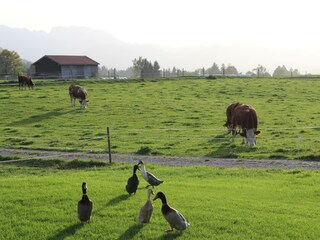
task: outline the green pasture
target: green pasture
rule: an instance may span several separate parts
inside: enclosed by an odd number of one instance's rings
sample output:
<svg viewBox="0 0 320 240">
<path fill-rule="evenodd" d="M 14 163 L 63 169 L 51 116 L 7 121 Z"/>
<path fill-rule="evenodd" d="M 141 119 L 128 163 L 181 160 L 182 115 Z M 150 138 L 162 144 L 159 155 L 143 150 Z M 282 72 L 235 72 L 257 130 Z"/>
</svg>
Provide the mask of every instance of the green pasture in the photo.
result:
<svg viewBox="0 0 320 240">
<path fill-rule="evenodd" d="M 141 225 L 136 221 L 140 207 L 145 203 L 147 196 L 146 183 L 138 172 L 140 184 L 136 195 L 130 196 L 125 191 L 126 180 L 132 175 L 132 164 L 115 164 L 109 165 L 99 162 L 83 162 L 75 160 L 71 162 L 64 162 L 60 160 L 26 160 L 12 164 L 1 164 L 0 171 L 1 198 L 0 205 L 0 239 L 12 240 L 21 239 L 166 239 L 314 239 L 320 239 L 319 223 L 320 173 L 316 171 L 298 170 L 266 170 L 238 168 L 230 169 L 191 166 L 177 167 L 147 164 L 147 169 L 165 181 L 162 185 L 155 187 L 154 192 L 161 191 L 165 193 L 169 204 L 180 211 L 192 225 L 184 231 L 178 231 L 168 234 L 163 231 L 169 228 L 160 211 L 161 205 L 160 200 L 154 201 L 154 213 L 149 224 Z M 84 180 L 88 185 L 88 195 L 94 202 L 92 221 L 88 224 L 80 224 L 77 219 L 77 203 L 81 197 L 81 185 Z"/>
<path fill-rule="evenodd" d="M 112 152 L 117 153 L 130 153 L 189 156 L 206 156 L 228 158 L 254 158 L 295 159 L 318 160 L 320 156 L 320 133 L 319 120 L 320 114 L 319 99 L 320 79 L 228 78 L 210 79 L 108 80 L 83 80 L 75 82 L 87 89 L 89 98 L 88 109 L 80 109 L 78 101 L 76 107 L 70 107 L 68 87 L 72 81 L 36 80 L 35 90 L 19 90 L 16 84 L 0 84 L 1 119 L 0 124 L 0 147 L 48 149 L 54 150 L 106 152 L 107 148 L 106 128 L 110 127 Z M 257 146 L 252 148 L 242 145 L 239 135 L 233 144 L 224 127 L 226 106 L 235 101 L 251 104 L 256 108 L 259 120 L 259 128 L 262 132 L 257 139 Z"/>
</svg>

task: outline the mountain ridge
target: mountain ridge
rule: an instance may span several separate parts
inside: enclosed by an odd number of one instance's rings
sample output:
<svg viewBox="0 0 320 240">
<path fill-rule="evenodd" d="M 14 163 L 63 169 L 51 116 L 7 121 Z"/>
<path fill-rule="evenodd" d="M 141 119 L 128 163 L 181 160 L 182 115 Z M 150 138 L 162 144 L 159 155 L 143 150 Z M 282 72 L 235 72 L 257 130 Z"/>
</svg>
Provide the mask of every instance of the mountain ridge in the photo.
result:
<svg viewBox="0 0 320 240">
<path fill-rule="evenodd" d="M 260 64 L 265 66 L 270 73 L 279 65 L 286 65 L 287 67 L 300 68 L 303 63 L 301 59 L 306 58 L 297 53 L 276 51 L 264 47 L 247 44 L 242 44 L 223 46 L 185 46 L 177 47 L 155 44 L 136 44 L 123 41 L 104 31 L 86 27 L 71 26 L 71 27 L 53 27 L 50 32 L 40 31 L 33 31 L 22 28 L 11 28 L 0 24 L 0 48 L 16 51 L 22 58 L 32 62 L 36 61 L 45 55 L 86 55 L 91 58 L 100 63 L 100 66 L 105 66 L 109 68 L 125 69 L 132 66 L 132 60 L 141 56 L 151 61 L 158 61 L 161 68 L 170 68 L 175 67 L 191 71 L 204 67 L 207 68 L 211 67 L 214 62 L 221 66 L 221 64 L 230 64 L 236 67 L 238 71 L 244 73 L 251 70 Z M 318 53 L 313 58 L 318 57 Z"/>
</svg>

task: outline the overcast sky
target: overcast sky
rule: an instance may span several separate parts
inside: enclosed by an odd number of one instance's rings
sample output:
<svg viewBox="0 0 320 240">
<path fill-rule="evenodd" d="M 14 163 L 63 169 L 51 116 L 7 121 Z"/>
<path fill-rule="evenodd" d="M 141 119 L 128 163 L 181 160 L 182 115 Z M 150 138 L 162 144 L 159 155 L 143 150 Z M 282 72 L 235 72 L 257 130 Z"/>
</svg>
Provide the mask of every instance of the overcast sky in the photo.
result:
<svg viewBox="0 0 320 240">
<path fill-rule="evenodd" d="M 30 30 L 43 30 L 49 32 L 53 26 L 84 26 L 105 31 L 126 42 L 135 43 L 153 43 L 178 46 L 248 44 L 275 49 L 305 51 L 310 53 L 311 49 L 320 53 L 320 2 L 316 0 L 204 0 L 163 0 L 159 1 L 145 0 L 111 0 L 107 1 L 97 0 L 58 0 L 52 1 L 30 0 L 10 0 L 1 2 L 0 24 L 11 27 L 26 28 Z"/>
</svg>

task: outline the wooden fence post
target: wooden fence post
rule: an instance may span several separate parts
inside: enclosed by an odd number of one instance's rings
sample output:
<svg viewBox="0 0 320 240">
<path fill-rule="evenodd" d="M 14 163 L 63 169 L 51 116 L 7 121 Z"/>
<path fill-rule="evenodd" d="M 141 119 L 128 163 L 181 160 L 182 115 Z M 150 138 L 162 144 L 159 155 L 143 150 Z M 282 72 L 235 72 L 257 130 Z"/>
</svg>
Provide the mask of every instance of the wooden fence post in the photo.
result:
<svg viewBox="0 0 320 240">
<path fill-rule="evenodd" d="M 107 127 L 107 132 L 108 146 L 109 161 L 110 165 L 112 163 L 111 152 L 111 147 L 110 138 L 110 134 L 109 127 Z"/>
</svg>

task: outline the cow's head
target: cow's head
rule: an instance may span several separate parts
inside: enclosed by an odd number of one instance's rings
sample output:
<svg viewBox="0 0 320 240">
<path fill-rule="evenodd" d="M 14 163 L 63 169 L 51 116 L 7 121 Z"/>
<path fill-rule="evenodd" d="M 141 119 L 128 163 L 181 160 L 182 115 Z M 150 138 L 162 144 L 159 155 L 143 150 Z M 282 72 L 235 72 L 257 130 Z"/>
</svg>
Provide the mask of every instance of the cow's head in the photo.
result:
<svg viewBox="0 0 320 240">
<path fill-rule="evenodd" d="M 226 127 L 227 133 L 230 133 L 232 131 L 233 127 L 232 128 L 232 123 L 228 121 L 226 121 L 226 123 L 222 126 Z"/>
<path fill-rule="evenodd" d="M 250 129 L 245 131 L 239 134 L 246 139 L 245 140 L 245 141 L 248 146 L 255 146 L 256 144 L 256 135 L 260 134 L 260 131 L 257 131 L 253 129 Z"/>
<path fill-rule="evenodd" d="M 79 101 L 82 107 L 85 108 L 87 107 L 87 102 L 89 102 L 89 100 L 85 99 L 80 99 Z"/>
</svg>

